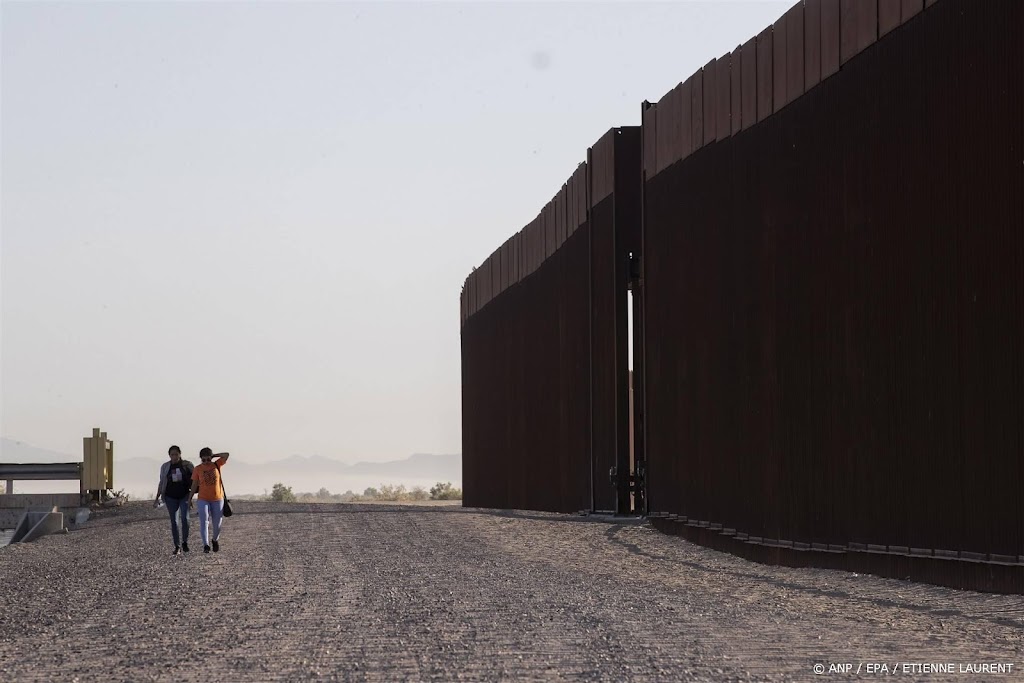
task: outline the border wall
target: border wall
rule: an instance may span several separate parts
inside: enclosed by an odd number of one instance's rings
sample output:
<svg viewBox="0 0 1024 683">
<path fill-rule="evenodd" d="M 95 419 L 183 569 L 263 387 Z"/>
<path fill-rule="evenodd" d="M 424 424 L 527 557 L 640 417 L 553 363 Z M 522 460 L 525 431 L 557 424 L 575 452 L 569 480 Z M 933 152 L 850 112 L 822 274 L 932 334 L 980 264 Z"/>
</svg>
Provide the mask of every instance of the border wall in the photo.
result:
<svg viewBox="0 0 1024 683">
<path fill-rule="evenodd" d="M 564 511 L 629 509 L 622 471 L 646 494 L 642 507 L 659 529 L 759 561 L 840 568 L 973 589 L 1024 593 L 1024 252 L 1024 4 L 1013 0 L 805 0 L 746 43 L 701 68 L 652 104 L 644 103 L 636 153 L 616 146 L 615 163 L 602 162 L 600 144 L 540 215 L 470 275 L 462 292 L 465 505 Z M 626 286 L 634 290 L 636 418 L 630 425 L 626 368 L 622 363 Z M 630 254 L 640 255 L 638 278 L 630 270 Z M 637 461 L 629 462 L 631 425 Z"/>
</svg>

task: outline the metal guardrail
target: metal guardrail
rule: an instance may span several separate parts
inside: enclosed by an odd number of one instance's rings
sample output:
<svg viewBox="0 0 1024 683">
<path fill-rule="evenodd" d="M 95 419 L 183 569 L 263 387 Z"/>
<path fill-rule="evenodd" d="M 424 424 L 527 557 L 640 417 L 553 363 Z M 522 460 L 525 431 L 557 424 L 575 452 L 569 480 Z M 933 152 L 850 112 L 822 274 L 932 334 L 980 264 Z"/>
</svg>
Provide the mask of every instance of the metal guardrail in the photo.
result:
<svg viewBox="0 0 1024 683">
<path fill-rule="evenodd" d="M 70 463 L 0 463 L 0 480 L 81 480 L 83 463 L 72 462 Z"/>
<path fill-rule="evenodd" d="M 6 480 L 6 494 L 13 494 L 13 482 L 17 480 L 76 480 L 80 482 L 80 490 L 83 479 L 83 472 L 84 464 L 80 462 L 72 462 L 68 463 L 0 463 L 0 481 Z"/>
</svg>

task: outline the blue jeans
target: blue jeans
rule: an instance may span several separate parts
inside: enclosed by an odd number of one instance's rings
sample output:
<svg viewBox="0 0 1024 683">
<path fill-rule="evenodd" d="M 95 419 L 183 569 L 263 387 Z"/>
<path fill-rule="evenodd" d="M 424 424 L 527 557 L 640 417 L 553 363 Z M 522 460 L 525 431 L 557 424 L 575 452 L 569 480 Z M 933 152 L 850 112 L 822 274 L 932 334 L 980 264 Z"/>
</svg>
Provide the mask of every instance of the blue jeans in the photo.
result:
<svg viewBox="0 0 1024 683">
<path fill-rule="evenodd" d="M 179 531 L 176 516 L 180 511 L 181 537 L 182 542 L 188 543 L 189 525 L 188 517 L 189 509 L 187 498 L 176 499 L 164 495 L 163 500 L 169 513 L 172 535 L 175 547 L 179 547 Z"/>
<path fill-rule="evenodd" d="M 200 524 L 200 529 L 201 537 L 204 547 L 209 545 L 209 539 L 208 520 L 212 520 L 213 532 L 213 540 L 219 540 L 222 520 L 223 504 L 223 499 L 214 501 L 209 501 L 197 499 Z"/>
</svg>

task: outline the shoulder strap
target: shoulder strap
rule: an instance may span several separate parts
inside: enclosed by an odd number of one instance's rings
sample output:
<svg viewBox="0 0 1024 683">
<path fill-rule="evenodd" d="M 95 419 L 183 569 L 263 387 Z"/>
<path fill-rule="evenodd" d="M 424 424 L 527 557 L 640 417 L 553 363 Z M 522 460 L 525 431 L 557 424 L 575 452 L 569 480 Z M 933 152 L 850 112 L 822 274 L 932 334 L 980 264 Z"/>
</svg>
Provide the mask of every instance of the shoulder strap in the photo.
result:
<svg viewBox="0 0 1024 683">
<path fill-rule="evenodd" d="M 215 463 L 216 468 L 220 476 L 220 481 L 222 492 L 224 496 L 224 500 L 227 500 L 226 489 L 224 485 L 222 469 L 221 465 Z"/>
</svg>

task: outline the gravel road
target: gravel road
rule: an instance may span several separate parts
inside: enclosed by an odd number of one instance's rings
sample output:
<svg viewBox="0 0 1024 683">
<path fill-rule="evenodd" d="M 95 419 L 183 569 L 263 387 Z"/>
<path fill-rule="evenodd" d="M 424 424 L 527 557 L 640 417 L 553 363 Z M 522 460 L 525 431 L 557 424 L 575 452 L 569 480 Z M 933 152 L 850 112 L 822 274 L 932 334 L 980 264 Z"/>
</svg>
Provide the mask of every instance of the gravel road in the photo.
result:
<svg viewBox="0 0 1024 683">
<path fill-rule="evenodd" d="M 139 503 L 101 512 L 78 531 L 0 550 L 0 681 L 15 681 L 578 680 L 750 681 L 867 680 L 898 677 L 902 680 L 1024 681 L 1024 598 L 967 592 L 841 572 L 761 566 L 662 534 L 647 525 L 542 513 L 508 512 L 437 506 L 276 504 L 247 502 L 225 523 L 221 552 L 203 556 L 194 519 L 190 554 L 172 558 L 166 512 Z"/>
</svg>

